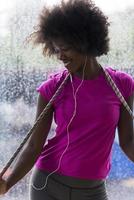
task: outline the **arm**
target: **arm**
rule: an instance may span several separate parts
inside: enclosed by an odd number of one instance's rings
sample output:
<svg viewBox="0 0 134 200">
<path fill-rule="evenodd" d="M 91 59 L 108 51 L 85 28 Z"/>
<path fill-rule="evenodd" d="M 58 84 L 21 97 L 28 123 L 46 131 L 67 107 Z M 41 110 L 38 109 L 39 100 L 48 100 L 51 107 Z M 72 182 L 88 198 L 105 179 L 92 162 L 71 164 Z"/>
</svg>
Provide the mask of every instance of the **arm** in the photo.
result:
<svg viewBox="0 0 134 200">
<path fill-rule="evenodd" d="M 21 179 L 30 171 L 35 163 L 41 152 L 44 144 L 48 135 L 52 122 L 53 112 L 53 108 L 51 108 L 43 121 L 39 126 L 36 131 L 33 132 L 26 145 L 25 146 L 16 162 L 11 175 L 7 178 L 6 183 L 7 181 L 7 191 Z M 47 103 L 41 95 L 39 95 L 37 109 L 36 120 L 45 107 Z"/>
<path fill-rule="evenodd" d="M 134 137 L 133 124 L 133 120 L 132 118 L 124 106 L 122 104 L 120 112 L 120 117 L 118 125 L 119 142 L 121 148 L 128 157 L 128 158 L 134 162 Z M 131 109 L 132 111 L 133 109 L 133 95 L 131 96 L 127 99 L 127 102 L 129 106 Z"/>
</svg>

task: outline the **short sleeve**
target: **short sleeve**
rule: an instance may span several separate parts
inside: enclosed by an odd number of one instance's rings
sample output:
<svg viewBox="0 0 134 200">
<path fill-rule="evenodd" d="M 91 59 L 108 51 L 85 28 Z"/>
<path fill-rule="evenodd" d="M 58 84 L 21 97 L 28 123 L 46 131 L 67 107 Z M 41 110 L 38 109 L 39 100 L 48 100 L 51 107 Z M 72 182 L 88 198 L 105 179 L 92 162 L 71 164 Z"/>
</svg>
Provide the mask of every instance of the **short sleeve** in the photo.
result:
<svg viewBox="0 0 134 200">
<path fill-rule="evenodd" d="M 65 76 L 66 73 L 63 71 L 59 71 L 61 72 L 55 73 L 50 75 L 46 81 L 45 81 L 36 89 L 37 91 L 38 92 L 43 96 L 45 100 L 50 101 L 50 100 L 55 93 L 59 86 L 63 80 Z"/>
<path fill-rule="evenodd" d="M 49 101 L 51 98 L 54 92 L 54 80 L 50 78 L 49 79 L 45 81 L 36 89 L 38 93 L 39 92 L 40 93 L 42 97 L 44 97 L 45 100 Z"/>
<path fill-rule="evenodd" d="M 121 71 L 117 71 L 117 74 L 120 82 L 122 93 L 125 99 L 126 99 L 133 94 L 134 90 L 134 80 L 131 75 L 130 75 L 126 73 Z"/>
</svg>

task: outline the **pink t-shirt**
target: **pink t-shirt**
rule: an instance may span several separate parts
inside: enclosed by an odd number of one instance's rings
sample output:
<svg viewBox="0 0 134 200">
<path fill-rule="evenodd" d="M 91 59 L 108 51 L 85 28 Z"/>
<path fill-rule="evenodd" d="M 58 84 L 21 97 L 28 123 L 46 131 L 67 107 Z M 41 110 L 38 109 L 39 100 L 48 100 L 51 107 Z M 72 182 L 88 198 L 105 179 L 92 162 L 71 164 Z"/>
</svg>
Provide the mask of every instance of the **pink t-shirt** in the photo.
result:
<svg viewBox="0 0 134 200">
<path fill-rule="evenodd" d="M 97 78 L 90 80 L 84 80 L 84 81 L 77 94 L 77 111 L 69 129 L 70 144 L 61 161 L 60 169 L 56 173 L 76 178 L 87 179 L 103 179 L 107 176 L 111 166 L 111 150 L 115 135 L 115 130 L 118 124 L 120 113 L 120 109 L 121 103 L 106 79 L 102 72 Z M 44 147 L 42 152 L 35 165 L 40 169 L 51 172 L 57 169 L 60 157 L 67 146 L 67 126 L 72 116 L 74 109 L 74 102 L 71 81 L 70 83 L 70 78 L 53 104 L 54 110 L 54 119 L 57 126 L 56 129 L 56 134 L 54 138 L 48 140 L 48 143 Z M 123 72 L 114 70 L 108 66 L 106 69 L 110 74 L 126 100 L 133 93 L 134 89 L 133 80 L 131 76 Z M 60 84 L 64 79 L 68 72 L 67 70 L 63 70 L 63 71 L 55 74 L 46 81 L 42 83 L 40 87 L 37 89 L 44 98 L 49 101 L 52 96 Z M 78 77 L 73 75 L 73 83 L 75 90 L 82 80 Z"/>
</svg>

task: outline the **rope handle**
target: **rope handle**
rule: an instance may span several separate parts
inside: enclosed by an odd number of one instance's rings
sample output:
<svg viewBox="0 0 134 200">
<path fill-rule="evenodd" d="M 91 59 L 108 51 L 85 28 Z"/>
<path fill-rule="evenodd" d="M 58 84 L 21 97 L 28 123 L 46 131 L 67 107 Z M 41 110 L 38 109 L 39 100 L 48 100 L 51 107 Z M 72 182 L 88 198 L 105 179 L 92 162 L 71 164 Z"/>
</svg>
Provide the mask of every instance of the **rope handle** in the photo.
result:
<svg viewBox="0 0 134 200">
<path fill-rule="evenodd" d="M 113 90 L 116 94 L 118 98 L 119 98 L 121 102 L 127 110 L 131 116 L 133 120 L 134 118 L 133 111 L 131 110 L 128 104 L 121 93 L 117 86 L 110 75 L 106 70 L 102 68 L 104 72 L 105 76 L 107 80 L 111 86 Z"/>
<path fill-rule="evenodd" d="M 50 108 L 51 108 L 52 104 L 61 91 L 64 86 L 69 78 L 70 74 L 67 74 L 67 75 L 63 81 L 60 85 L 59 87 L 48 103 L 44 109 L 35 122 L 33 126 L 29 131 L 26 136 L 23 140 L 19 147 L 17 149 L 14 153 L 12 157 L 9 160 L 5 166 L 0 173 L 0 177 L 2 177 L 13 162 L 17 156 L 20 152 L 21 150 L 24 146 L 32 134 L 34 130 L 35 131 L 36 131 L 40 124 L 44 119 Z"/>
</svg>

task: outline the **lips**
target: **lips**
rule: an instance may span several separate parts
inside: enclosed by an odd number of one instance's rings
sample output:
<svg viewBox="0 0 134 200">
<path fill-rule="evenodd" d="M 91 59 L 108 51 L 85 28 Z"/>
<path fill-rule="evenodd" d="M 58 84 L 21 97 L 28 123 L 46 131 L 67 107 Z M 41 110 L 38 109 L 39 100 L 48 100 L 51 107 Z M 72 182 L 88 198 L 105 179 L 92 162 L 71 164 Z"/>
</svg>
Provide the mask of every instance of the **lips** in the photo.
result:
<svg viewBox="0 0 134 200">
<path fill-rule="evenodd" d="M 64 65 L 65 64 L 69 64 L 71 62 L 68 60 L 63 60 Z"/>
<path fill-rule="evenodd" d="M 62 60 L 63 64 L 64 62 L 64 67 L 68 68 L 66 69 L 70 71 L 72 67 L 71 67 L 70 63 L 73 61 L 67 60 Z"/>
<path fill-rule="evenodd" d="M 63 64 L 68 65 L 71 64 L 69 63 L 71 62 L 67 62 Z"/>
<path fill-rule="evenodd" d="M 70 63 L 72 62 L 68 60 L 62 60 L 66 68 Z"/>
</svg>

